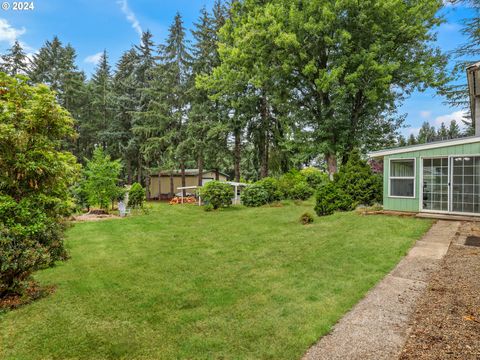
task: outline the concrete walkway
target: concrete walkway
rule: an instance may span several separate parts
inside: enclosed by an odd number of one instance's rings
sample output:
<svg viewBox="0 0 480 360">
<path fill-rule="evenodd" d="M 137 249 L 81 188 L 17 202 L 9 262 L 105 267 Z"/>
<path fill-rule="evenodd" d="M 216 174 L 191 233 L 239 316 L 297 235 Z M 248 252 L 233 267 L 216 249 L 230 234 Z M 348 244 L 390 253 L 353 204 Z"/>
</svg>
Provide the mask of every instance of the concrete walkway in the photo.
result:
<svg viewBox="0 0 480 360">
<path fill-rule="evenodd" d="M 416 243 L 405 258 L 378 284 L 349 312 L 335 325 L 331 333 L 320 339 L 318 343 L 311 347 L 304 356 L 303 360 L 324 359 L 396 359 L 401 351 L 409 331 L 409 318 L 414 311 L 416 302 L 428 283 L 429 274 L 439 267 L 440 261 L 446 253 L 459 228 L 460 222 L 442 220 L 434 224 L 424 237 Z"/>
</svg>

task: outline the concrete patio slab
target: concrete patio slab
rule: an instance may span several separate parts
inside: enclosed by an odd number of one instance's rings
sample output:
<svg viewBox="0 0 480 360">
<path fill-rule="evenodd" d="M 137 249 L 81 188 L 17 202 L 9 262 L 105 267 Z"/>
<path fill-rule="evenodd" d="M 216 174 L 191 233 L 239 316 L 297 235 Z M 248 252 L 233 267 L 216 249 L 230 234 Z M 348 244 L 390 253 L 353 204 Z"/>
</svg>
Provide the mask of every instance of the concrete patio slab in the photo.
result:
<svg viewBox="0 0 480 360">
<path fill-rule="evenodd" d="M 318 343 L 311 347 L 302 359 L 306 360 L 329 359 L 394 359 L 398 357 L 409 332 L 409 320 L 415 308 L 416 302 L 427 286 L 429 275 L 438 268 L 440 261 L 446 253 L 451 242 L 455 237 L 458 231 L 460 222 L 447 221 L 441 220 L 434 224 L 421 240 L 417 241 L 406 257 L 379 283 L 349 312 L 335 325 L 331 333 L 320 339 Z"/>
</svg>

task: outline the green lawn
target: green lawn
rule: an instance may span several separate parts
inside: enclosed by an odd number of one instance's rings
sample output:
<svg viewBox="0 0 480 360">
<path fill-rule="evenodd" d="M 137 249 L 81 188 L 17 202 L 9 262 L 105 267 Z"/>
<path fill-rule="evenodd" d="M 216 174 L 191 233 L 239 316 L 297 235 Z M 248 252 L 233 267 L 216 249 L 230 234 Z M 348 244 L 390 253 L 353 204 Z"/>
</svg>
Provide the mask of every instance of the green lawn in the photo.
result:
<svg viewBox="0 0 480 360">
<path fill-rule="evenodd" d="M 71 260 L 39 273 L 35 277 L 43 284 L 54 284 L 58 287 L 55 293 L 36 302 L 0 316 L 0 359 L 297 359 L 376 283 L 394 266 L 410 247 L 430 227 L 431 221 L 389 216 L 361 216 L 354 213 L 340 213 L 324 218 L 316 218 L 314 225 L 302 226 L 297 219 L 306 210 L 313 212 L 312 203 L 251 209 L 240 207 L 214 212 L 205 212 L 200 208 L 190 205 L 182 206 L 156 205 L 149 214 L 130 218 L 77 224 L 68 231 L 67 244 L 71 254 Z"/>
</svg>

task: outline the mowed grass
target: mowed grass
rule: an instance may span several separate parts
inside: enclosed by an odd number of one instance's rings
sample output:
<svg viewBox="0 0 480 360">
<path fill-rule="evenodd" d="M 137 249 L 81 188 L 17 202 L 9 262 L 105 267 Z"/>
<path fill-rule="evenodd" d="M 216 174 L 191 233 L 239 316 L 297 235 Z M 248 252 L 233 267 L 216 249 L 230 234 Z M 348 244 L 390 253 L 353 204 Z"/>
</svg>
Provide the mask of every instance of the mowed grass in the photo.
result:
<svg viewBox="0 0 480 360">
<path fill-rule="evenodd" d="M 300 205 L 254 208 L 237 207 L 215 212 L 206 212 L 192 205 L 176 206 L 156 203 L 150 214 L 122 219 L 76 224 L 68 231 L 67 244 L 72 259 L 36 274 L 35 278 L 44 285 L 53 284 L 57 286 L 55 293 L 36 302 L 0 316 L 0 359 L 297 359 L 346 312 L 405 255 L 409 248 L 432 224 L 428 220 L 382 216 L 362 216 L 355 213 L 338 213 L 332 216 L 316 219 L 313 225 L 303 226 L 297 220 L 304 211 L 313 211 L 313 203 L 306 202 Z"/>
</svg>

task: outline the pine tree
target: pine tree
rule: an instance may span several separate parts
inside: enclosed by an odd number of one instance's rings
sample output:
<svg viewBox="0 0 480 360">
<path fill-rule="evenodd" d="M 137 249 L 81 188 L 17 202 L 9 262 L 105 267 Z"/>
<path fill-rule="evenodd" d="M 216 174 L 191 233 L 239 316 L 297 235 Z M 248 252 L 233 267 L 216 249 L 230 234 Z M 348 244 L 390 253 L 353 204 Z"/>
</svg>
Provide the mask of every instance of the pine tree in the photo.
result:
<svg viewBox="0 0 480 360">
<path fill-rule="evenodd" d="M 436 132 L 435 127 L 430 125 L 428 122 L 424 122 L 421 127 L 418 134 L 417 139 L 417 143 L 422 144 L 422 143 L 426 143 L 434 141 L 436 137 Z"/>
<path fill-rule="evenodd" d="M 461 136 L 461 131 L 459 126 L 455 120 L 450 121 L 450 125 L 448 131 L 448 137 L 452 139 L 457 138 Z"/>
<path fill-rule="evenodd" d="M 437 136 L 439 139 L 440 140 L 445 140 L 449 138 L 448 130 L 447 129 L 443 121 L 437 131 Z"/>
<path fill-rule="evenodd" d="M 101 145 L 104 150 L 106 150 L 108 145 L 111 141 L 110 135 L 108 131 L 113 118 L 113 112 L 114 108 L 113 99 L 112 78 L 110 68 L 108 61 L 108 56 L 106 51 L 104 51 L 89 84 L 90 99 L 91 117 L 90 121 L 96 130 L 95 139 L 95 145 Z"/>
<path fill-rule="evenodd" d="M 12 46 L 7 52 L 7 53 L 1 56 L 2 62 L 0 66 L 0 71 L 4 72 L 11 76 L 14 76 L 18 74 L 26 74 L 28 71 L 28 65 L 29 61 L 20 43 L 16 40 Z"/>
<path fill-rule="evenodd" d="M 407 145 L 415 145 L 417 144 L 417 140 L 414 134 L 412 132 L 409 137 L 407 141 Z"/>
<path fill-rule="evenodd" d="M 185 186 L 185 165 L 188 154 L 188 146 L 185 140 L 185 132 L 187 124 L 189 103 L 188 94 L 189 83 L 191 74 L 191 57 L 188 51 L 184 28 L 181 16 L 177 13 L 173 23 L 169 29 L 169 34 L 165 45 L 159 45 L 159 57 L 160 63 L 150 72 L 151 78 L 143 92 L 142 97 L 151 99 L 147 105 L 146 109 L 138 112 L 136 117 L 134 131 L 141 139 L 142 151 L 147 162 L 147 168 L 153 162 L 161 162 L 172 170 L 175 164 L 179 163 L 182 176 L 182 186 Z M 171 185 L 170 193 L 175 192 Z"/>
<path fill-rule="evenodd" d="M 124 53 L 118 62 L 112 85 L 114 97 L 114 116 L 110 124 L 109 130 L 110 138 L 109 152 L 115 158 L 122 158 L 125 164 L 126 178 L 126 183 L 131 184 L 133 180 L 134 166 L 137 162 L 139 155 L 139 147 L 132 130 L 134 118 L 133 116 L 138 102 L 137 93 L 138 82 L 135 76 L 135 72 L 138 61 L 138 56 L 134 48 Z"/>
</svg>

